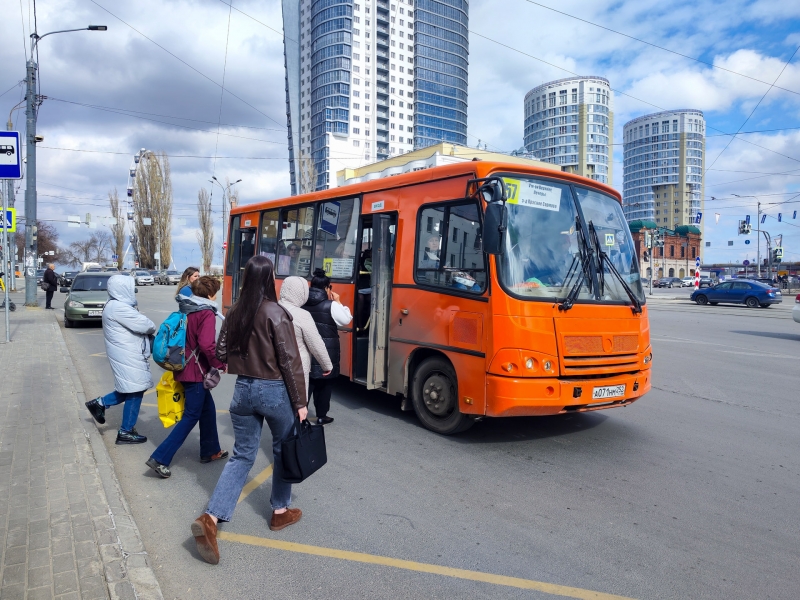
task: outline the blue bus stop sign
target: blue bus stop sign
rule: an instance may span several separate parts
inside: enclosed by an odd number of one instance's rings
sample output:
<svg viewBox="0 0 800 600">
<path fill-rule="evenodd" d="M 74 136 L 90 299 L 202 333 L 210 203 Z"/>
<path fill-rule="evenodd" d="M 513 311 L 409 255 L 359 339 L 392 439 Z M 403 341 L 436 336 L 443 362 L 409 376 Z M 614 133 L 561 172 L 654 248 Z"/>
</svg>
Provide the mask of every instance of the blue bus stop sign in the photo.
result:
<svg viewBox="0 0 800 600">
<path fill-rule="evenodd" d="M 0 179 L 22 179 L 21 159 L 20 150 L 20 136 L 19 132 L 9 131 L 0 131 Z"/>
<path fill-rule="evenodd" d="M 750 244 L 750 240 L 748 239 L 746 239 L 745 242 L 745 244 L 749 245 Z"/>
</svg>

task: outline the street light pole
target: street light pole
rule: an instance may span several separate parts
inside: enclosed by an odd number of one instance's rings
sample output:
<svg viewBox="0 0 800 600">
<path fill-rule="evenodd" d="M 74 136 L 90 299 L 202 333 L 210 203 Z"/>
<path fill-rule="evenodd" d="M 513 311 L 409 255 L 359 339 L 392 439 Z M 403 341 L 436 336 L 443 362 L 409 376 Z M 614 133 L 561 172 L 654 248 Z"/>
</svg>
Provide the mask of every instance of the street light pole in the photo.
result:
<svg viewBox="0 0 800 600">
<path fill-rule="evenodd" d="M 35 32 L 31 34 L 31 55 L 26 66 L 26 151 L 25 238 L 24 261 L 26 291 L 25 296 L 25 306 L 37 307 L 36 270 L 35 259 L 38 255 L 37 230 L 36 155 L 36 128 L 38 107 L 41 101 L 36 92 L 36 81 L 38 66 L 34 59 L 37 45 L 40 40 L 49 35 L 79 31 L 107 31 L 107 26 L 90 26 L 84 28 L 54 31 L 40 36 Z"/>
<path fill-rule="evenodd" d="M 227 242 L 227 206 L 230 196 L 230 188 L 243 180 L 241 178 L 232 183 L 229 183 L 224 187 L 215 176 L 212 176 L 212 180 L 210 180 L 212 184 L 212 194 L 213 192 L 213 183 L 217 183 L 223 191 L 222 208 L 222 238 L 223 243 Z M 224 252 L 223 254 L 223 264 L 224 262 Z"/>
</svg>

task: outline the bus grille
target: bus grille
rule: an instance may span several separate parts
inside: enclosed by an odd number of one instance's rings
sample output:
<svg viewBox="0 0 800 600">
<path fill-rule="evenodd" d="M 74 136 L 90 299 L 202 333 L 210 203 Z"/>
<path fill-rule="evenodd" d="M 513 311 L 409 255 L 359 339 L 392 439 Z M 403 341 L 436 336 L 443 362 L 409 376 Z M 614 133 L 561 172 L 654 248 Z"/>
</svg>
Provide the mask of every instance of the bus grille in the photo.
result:
<svg viewBox="0 0 800 600">
<path fill-rule="evenodd" d="M 613 374 L 635 371 L 639 368 L 638 354 L 619 354 L 617 355 L 601 355 L 573 357 L 564 357 L 562 363 L 562 374 L 577 376 Z"/>
</svg>

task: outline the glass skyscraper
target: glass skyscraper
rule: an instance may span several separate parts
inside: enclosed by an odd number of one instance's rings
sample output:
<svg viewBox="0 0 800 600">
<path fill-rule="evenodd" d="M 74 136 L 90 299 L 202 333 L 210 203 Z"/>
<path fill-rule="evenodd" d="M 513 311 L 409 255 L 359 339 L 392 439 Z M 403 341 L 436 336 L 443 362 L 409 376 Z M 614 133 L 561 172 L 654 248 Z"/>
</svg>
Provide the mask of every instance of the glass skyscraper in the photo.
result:
<svg viewBox="0 0 800 600">
<path fill-rule="evenodd" d="M 680 109 L 641 116 L 628 122 L 623 127 L 624 155 L 623 208 L 628 221 L 641 220 L 654 221 L 658 226 L 672 229 L 681 225 L 696 225 L 696 214 L 703 211 L 705 135 L 705 123 L 702 111 L 691 109 Z"/>
<path fill-rule="evenodd" d="M 467 37 L 468 1 L 462 0 L 283 0 L 284 45 L 286 77 L 286 99 L 291 186 L 293 195 L 336 186 L 336 170 L 354 168 L 442 141 L 466 144 L 468 42 Z"/>
<path fill-rule="evenodd" d="M 609 185 L 612 181 L 611 139 L 613 130 L 613 95 L 609 82 L 604 77 L 584 76 L 558 80 L 540 85 L 526 94 L 524 102 L 524 144 L 527 151 L 533 153 L 537 159 L 562 166 L 564 171 L 581 175 Z"/>
</svg>

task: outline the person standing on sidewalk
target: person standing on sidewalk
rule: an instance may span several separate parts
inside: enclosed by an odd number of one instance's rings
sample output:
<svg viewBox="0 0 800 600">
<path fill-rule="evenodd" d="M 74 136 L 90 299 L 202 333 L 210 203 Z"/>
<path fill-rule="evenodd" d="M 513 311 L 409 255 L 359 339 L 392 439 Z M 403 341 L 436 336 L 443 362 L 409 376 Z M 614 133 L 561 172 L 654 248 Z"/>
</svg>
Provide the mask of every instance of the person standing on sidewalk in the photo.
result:
<svg viewBox="0 0 800 600">
<path fill-rule="evenodd" d="M 318 424 L 331 424 L 334 419 L 328 416 L 332 387 L 340 372 L 340 346 L 338 326 L 345 326 L 353 320 L 349 308 L 340 303 L 338 294 L 334 292 L 330 280 L 322 269 L 316 269 L 311 282 L 308 299 L 303 308 L 310 313 L 325 344 L 332 364 L 332 370 L 326 373 L 320 363 L 313 359 L 310 374 L 310 393 L 313 397 Z"/>
<path fill-rule="evenodd" d="M 201 276 L 198 268 L 190 266 L 185 269 L 178 284 L 177 289 L 176 300 L 180 296 L 190 297 L 192 294 L 191 284 Z"/>
<path fill-rule="evenodd" d="M 191 530 L 201 557 L 212 565 L 220 562 L 216 538 L 218 521 L 229 522 L 259 449 L 263 424 L 265 419 L 272 433 L 273 467 L 271 499 L 272 513 L 269 528 L 275 532 L 299 521 L 303 513 L 299 509 L 289 508 L 292 485 L 284 481 L 281 448 L 282 443 L 294 428 L 295 418 L 303 420 L 307 418 L 307 403 L 303 367 L 290 314 L 277 303 L 273 263 L 265 256 L 250 257 L 245 266 L 240 297 L 230 309 L 222 326 L 217 345 L 217 358 L 228 364 L 229 372 L 238 375 L 230 408 L 230 414 L 235 436 L 233 455 L 225 466 L 205 512 L 191 524 Z"/>
<path fill-rule="evenodd" d="M 215 299 L 220 287 L 219 281 L 212 277 L 204 276 L 195 280 L 191 285 L 194 294 L 190 297 L 178 296 L 180 313 L 187 314 L 187 322 L 185 351 L 187 356 L 185 369 L 174 374 L 175 380 L 183 384 L 185 395 L 185 408 L 181 419 L 147 461 L 146 465 L 163 478 L 169 478 L 171 474 L 169 467 L 175 454 L 198 423 L 200 432 L 200 462 L 207 463 L 228 457 L 228 452 L 221 450 L 218 436 L 215 404 L 210 390 L 204 387 L 204 377 L 211 369 L 224 370 L 226 365 L 216 358 L 216 339 Z"/>
<path fill-rule="evenodd" d="M 50 263 L 45 271 L 43 275 L 43 281 L 48 284 L 48 288 L 46 291 L 46 304 L 45 309 L 54 309 L 51 304 L 54 293 L 58 286 L 58 278 L 55 272 L 55 264 Z"/>
<path fill-rule="evenodd" d="M 309 374 L 311 366 L 311 355 L 322 367 L 326 374 L 331 372 L 332 365 L 324 342 L 311 315 L 302 307 L 308 299 L 309 289 L 307 281 L 299 276 L 286 277 L 281 287 L 279 303 L 291 314 L 298 347 L 300 352 L 307 390 L 309 382 Z"/>
<path fill-rule="evenodd" d="M 135 296 L 135 284 L 133 276 L 115 275 L 108 279 L 107 290 L 109 298 L 103 310 L 102 319 L 106 351 L 115 379 L 115 389 L 109 394 L 84 403 L 98 424 L 105 424 L 105 408 L 124 403 L 123 418 L 116 440 L 116 444 L 137 444 L 147 442 L 147 437 L 138 434 L 135 428 L 144 392 L 154 385 L 149 367 L 150 337 L 156 332 L 156 326 L 152 321 L 138 311 Z"/>
</svg>

